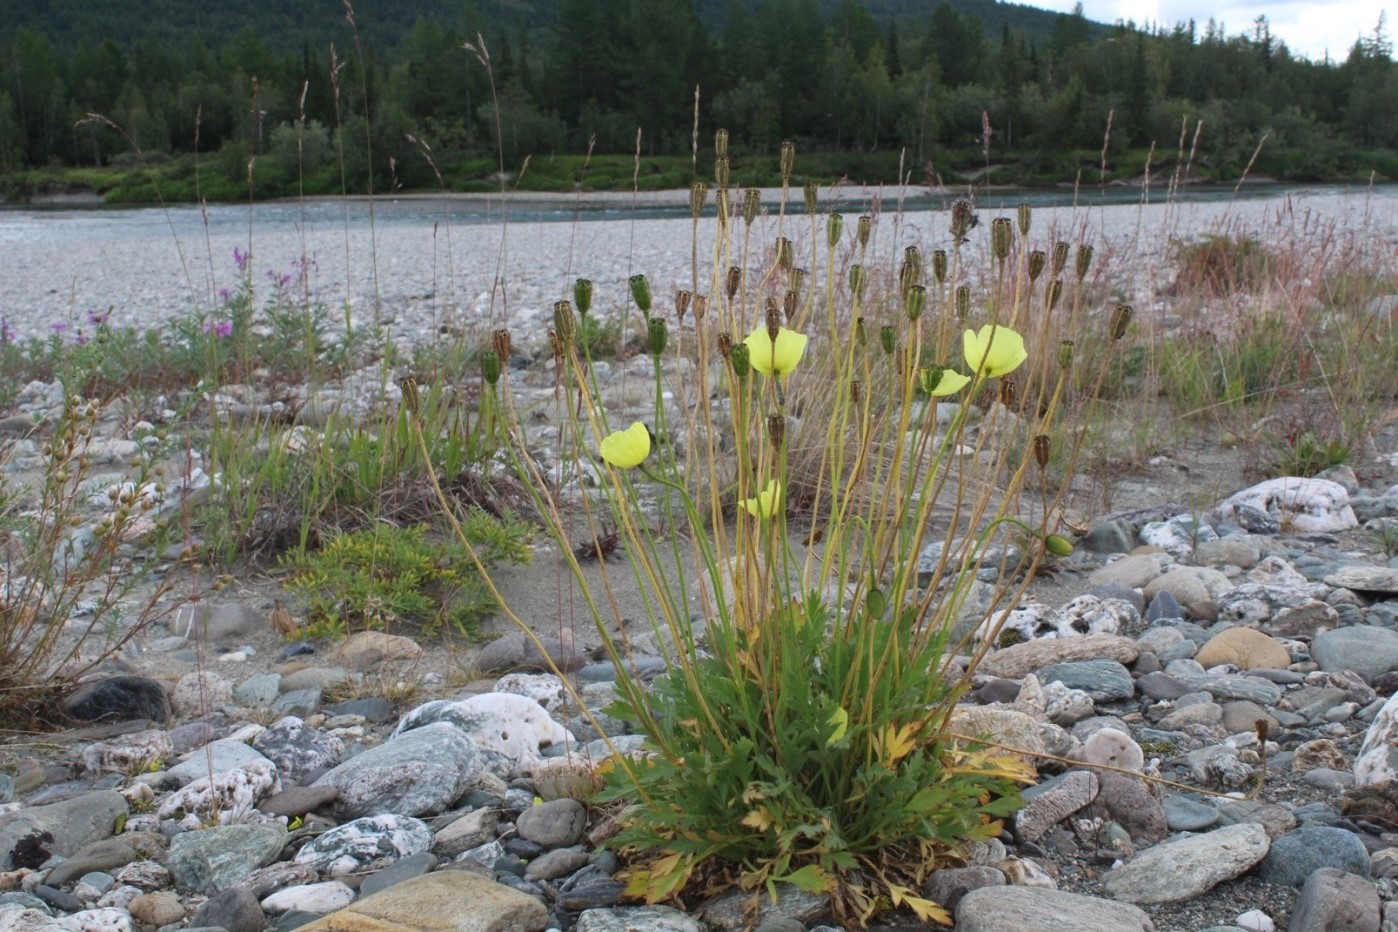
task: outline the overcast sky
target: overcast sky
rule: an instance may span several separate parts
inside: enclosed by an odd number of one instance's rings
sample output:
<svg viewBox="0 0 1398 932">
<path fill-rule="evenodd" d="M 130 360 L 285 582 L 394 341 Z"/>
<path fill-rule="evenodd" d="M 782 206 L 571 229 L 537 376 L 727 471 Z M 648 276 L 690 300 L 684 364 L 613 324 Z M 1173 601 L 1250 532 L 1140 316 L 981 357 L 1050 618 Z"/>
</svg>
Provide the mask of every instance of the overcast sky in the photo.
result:
<svg viewBox="0 0 1398 932">
<path fill-rule="evenodd" d="M 1254 20 L 1261 14 L 1267 17 L 1274 38 L 1284 41 L 1293 54 L 1319 60 L 1328 52 L 1332 59 L 1343 60 L 1358 37 L 1371 35 L 1381 11 L 1388 10 L 1384 30 L 1391 42 L 1398 22 L 1398 0 L 1227 0 L 1211 4 L 1202 0 L 1083 0 L 1085 16 L 1092 20 L 1111 24 L 1128 18 L 1139 24 L 1156 23 L 1169 27 L 1194 18 L 1200 32 L 1211 17 L 1223 23 L 1227 36 L 1251 31 Z M 1074 0 L 1025 0 L 1036 6 L 1068 12 L 1073 8 Z"/>
</svg>

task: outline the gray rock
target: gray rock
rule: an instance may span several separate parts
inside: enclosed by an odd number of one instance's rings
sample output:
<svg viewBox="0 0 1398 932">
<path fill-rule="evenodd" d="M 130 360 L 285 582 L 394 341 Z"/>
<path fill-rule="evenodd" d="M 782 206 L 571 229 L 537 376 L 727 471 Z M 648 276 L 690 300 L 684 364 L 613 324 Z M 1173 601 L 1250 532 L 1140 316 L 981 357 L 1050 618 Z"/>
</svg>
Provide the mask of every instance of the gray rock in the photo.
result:
<svg viewBox="0 0 1398 932">
<path fill-rule="evenodd" d="M 37 868 L 52 855 L 70 857 L 85 846 L 109 837 L 113 834 L 117 819 L 128 814 L 127 801 L 119 794 L 110 790 L 84 794 L 60 802 L 39 806 L 32 806 L 0 816 L 0 866 L 7 870 L 23 867 Z"/>
<path fill-rule="evenodd" d="M 339 738 L 314 728 L 308 728 L 302 719 L 292 716 L 287 716 L 277 721 L 253 740 L 253 747 L 276 765 L 282 778 L 298 784 L 312 771 L 328 769 L 339 763 L 344 751 L 343 743 Z"/>
<path fill-rule="evenodd" d="M 588 909 L 580 914 L 574 927 L 574 932 L 704 932 L 704 925 L 679 910 L 665 906 L 655 905 Z"/>
<path fill-rule="evenodd" d="M 825 913 L 829 907 L 829 895 L 804 892 L 789 884 L 780 883 L 776 885 L 777 896 L 776 901 L 763 890 L 752 894 L 733 891 L 722 894 L 706 903 L 701 911 L 701 916 L 712 931 L 735 932 L 749 927 L 749 920 L 756 923 L 782 918 L 791 918 L 808 925 Z"/>
<path fill-rule="evenodd" d="M 316 714 L 320 709 L 323 696 L 323 689 L 317 685 L 303 688 L 286 691 L 275 700 L 272 705 L 273 713 L 285 716 L 306 717 Z"/>
<path fill-rule="evenodd" d="M 280 675 L 276 673 L 261 673 L 248 678 L 234 688 L 234 698 L 239 704 L 253 708 L 269 708 L 280 694 Z"/>
<path fill-rule="evenodd" d="M 1084 691 L 1096 701 L 1112 701 L 1129 698 L 1134 694 L 1134 683 L 1128 670 L 1120 663 L 1110 660 L 1087 660 L 1055 664 L 1042 668 L 1038 672 L 1039 679 L 1044 683 L 1059 682 L 1070 688 Z"/>
<path fill-rule="evenodd" d="M 1088 551 L 1107 554 L 1116 553 L 1126 553 L 1132 549 L 1134 540 L 1134 527 L 1124 519 L 1103 519 L 1094 523 L 1083 541 L 1083 547 Z"/>
<path fill-rule="evenodd" d="M 1301 886 L 1314 870 L 1324 867 L 1330 867 L 1367 877 L 1370 871 L 1369 853 L 1359 837 L 1344 829 L 1318 825 L 1307 825 L 1276 838 L 1259 869 L 1259 875 L 1264 881 L 1284 886 Z"/>
<path fill-rule="evenodd" d="M 428 851 L 432 842 L 432 832 L 426 824 L 416 818 L 391 814 L 360 818 L 326 831 L 301 848 L 294 858 L 294 863 L 311 865 L 321 873 L 336 877 L 375 869 L 412 855 Z"/>
<path fill-rule="evenodd" d="M 1153 624 L 1185 618 L 1185 612 L 1173 594 L 1167 589 L 1161 589 L 1152 597 L 1144 615 L 1144 620 L 1149 624 Z"/>
<path fill-rule="evenodd" d="M 84 721 L 107 721 L 145 719 L 156 722 L 165 722 L 171 715 L 170 700 L 162 684 L 146 677 L 123 675 L 83 684 L 62 701 L 64 709 L 71 717 Z"/>
<path fill-rule="evenodd" d="M 1223 520 L 1232 520 L 1257 533 L 1274 533 L 1271 527 L 1286 533 L 1330 533 L 1357 527 L 1357 519 L 1349 505 L 1348 494 L 1340 484 L 1325 479 L 1285 477 L 1265 481 L 1233 495 L 1217 506 L 1216 513 Z M 1249 524 L 1255 522 L 1258 515 L 1262 515 L 1267 527 L 1256 529 Z"/>
<path fill-rule="evenodd" d="M 212 642 L 241 639 L 264 631 L 268 625 L 264 613 L 240 603 L 227 603 L 215 604 L 202 602 L 181 608 L 169 625 L 171 633 L 191 639 Z"/>
<path fill-rule="evenodd" d="M 271 815 L 291 818 L 304 815 L 319 808 L 335 801 L 339 795 L 338 787 L 326 785 L 310 787 L 292 786 L 265 798 L 257 805 L 260 810 Z"/>
<path fill-rule="evenodd" d="M 1108 873 L 1103 880 L 1103 888 L 1112 897 L 1130 902 L 1150 904 L 1179 902 L 1200 895 L 1220 883 L 1237 877 L 1261 861 L 1269 851 L 1269 840 L 1263 827 L 1254 823 L 1241 823 L 1198 835 L 1186 836 L 1162 843 L 1138 853 L 1136 857 Z"/>
<path fill-rule="evenodd" d="M 265 917 L 259 901 L 246 887 L 234 887 L 212 895 L 199 909 L 191 922 L 191 928 L 221 928 L 231 932 L 262 932 L 265 925 Z"/>
<path fill-rule="evenodd" d="M 287 831 L 278 823 L 218 826 L 198 831 L 183 832 L 172 841 L 167 858 L 167 866 L 176 882 L 183 888 L 210 895 L 231 889 L 241 883 L 249 872 L 273 862 L 278 856 L 287 839 Z"/>
<path fill-rule="evenodd" d="M 169 781 L 181 786 L 203 777 L 218 776 L 254 763 L 270 764 L 266 757 L 242 741 L 231 739 L 220 739 L 194 751 L 185 761 L 168 769 L 166 776 Z"/>
<path fill-rule="evenodd" d="M 924 884 L 922 894 L 954 914 L 960 901 L 970 892 L 984 887 L 1003 886 L 1007 881 L 1004 873 L 996 868 L 984 865 L 973 865 L 964 867 L 942 868 L 933 872 Z"/>
<path fill-rule="evenodd" d="M 960 900 L 955 913 L 957 932 L 1104 932 L 1154 932 L 1156 927 L 1148 915 L 1138 907 L 1068 892 L 1030 886 L 986 886 L 969 892 Z"/>
<path fill-rule="evenodd" d="M 1091 803 L 1098 793 L 1098 780 L 1094 774 L 1086 771 L 1073 771 L 1024 792 L 1025 805 L 1014 817 L 1015 835 L 1023 841 L 1037 841 L 1056 824 Z"/>
<path fill-rule="evenodd" d="M 1363 564 L 1348 564 L 1325 577 L 1326 584 L 1351 590 L 1388 596 L 1398 595 L 1398 569 L 1391 567 L 1382 567 Z"/>
<path fill-rule="evenodd" d="M 511 632 L 483 646 L 476 656 L 476 664 L 482 671 L 542 671 L 551 672 L 549 662 L 540 654 L 536 645 L 521 632 Z M 561 635 L 556 632 L 541 636 L 550 661 L 562 672 L 567 672 L 583 665 L 586 659 L 577 649 L 578 640 L 570 631 Z"/>
<path fill-rule="evenodd" d="M 1112 634 L 1090 634 L 1077 637 L 1068 637 L 1022 643 L 989 653 L 978 670 L 986 675 L 1017 679 L 1051 664 L 1090 660 L 1111 660 L 1123 664 L 1133 662 L 1140 653 L 1135 641 L 1130 638 Z"/>
<path fill-rule="evenodd" d="M 1289 932 L 1379 932 L 1381 925 L 1381 904 L 1379 895 L 1372 883 L 1356 875 L 1332 868 L 1321 868 L 1314 871 L 1306 878 L 1288 927 Z"/>
<path fill-rule="evenodd" d="M 1169 830 L 1179 832 L 1198 832 L 1209 828 L 1216 824 L 1220 818 L 1218 810 L 1212 806 L 1183 796 L 1170 796 L 1163 801 L 1163 807 Z"/>
<path fill-rule="evenodd" d="M 582 845 L 550 850 L 529 862 L 524 875 L 526 880 L 552 880 L 569 875 L 585 866 L 589 860 L 589 853 Z"/>
<path fill-rule="evenodd" d="M 1103 771 L 1098 774 L 1099 790 L 1096 798 L 1088 809 L 1088 814 L 1117 822 L 1137 845 L 1151 845 L 1166 837 L 1168 830 L 1167 818 L 1162 803 L 1145 781 L 1127 774 L 1111 771 Z"/>
<path fill-rule="evenodd" d="M 139 854 L 128 842 L 119 837 L 111 837 L 85 846 L 71 857 L 54 867 L 44 879 L 47 884 L 57 887 L 67 886 L 88 872 L 114 869 L 138 860 Z"/>
<path fill-rule="evenodd" d="M 374 723 L 385 722 L 393 717 L 393 705 L 381 697 L 369 697 L 362 699 L 350 700 L 325 707 L 322 711 L 332 715 L 361 715 L 368 721 Z"/>
<path fill-rule="evenodd" d="M 415 816 L 443 811 L 466 792 L 475 776 L 484 769 L 484 755 L 470 739 L 454 726 L 441 721 L 413 730 L 351 758 L 320 777 L 313 786 L 336 786 L 341 791 L 334 810 L 343 818 L 355 818 L 363 815 L 386 812 Z"/>
<path fill-rule="evenodd" d="M 360 885 L 361 896 L 367 897 L 396 884 L 427 874 L 437 867 L 439 860 L 432 852 L 420 852 L 400 859 L 380 869 L 366 877 Z"/>
<path fill-rule="evenodd" d="M 1110 563 L 1092 572 L 1088 578 L 1089 585 L 1094 586 L 1113 584 L 1133 589 L 1141 589 L 1151 581 L 1162 574 L 1167 564 L 1167 557 L 1157 553 L 1147 553 L 1128 556 Z"/>
<path fill-rule="evenodd" d="M 585 807 L 578 801 L 568 798 L 561 798 L 540 803 L 521 812 L 516 821 L 516 829 L 520 836 L 545 848 L 557 848 L 576 844 L 586 827 L 587 816 Z"/>
<path fill-rule="evenodd" d="M 1398 669 L 1398 632 L 1389 629 L 1363 625 L 1339 628 L 1318 634 L 1311 644 L 1311 654 L 1322 670 L 1331 671 L 1349 670 L 1372 678 Z"/>
</svg>

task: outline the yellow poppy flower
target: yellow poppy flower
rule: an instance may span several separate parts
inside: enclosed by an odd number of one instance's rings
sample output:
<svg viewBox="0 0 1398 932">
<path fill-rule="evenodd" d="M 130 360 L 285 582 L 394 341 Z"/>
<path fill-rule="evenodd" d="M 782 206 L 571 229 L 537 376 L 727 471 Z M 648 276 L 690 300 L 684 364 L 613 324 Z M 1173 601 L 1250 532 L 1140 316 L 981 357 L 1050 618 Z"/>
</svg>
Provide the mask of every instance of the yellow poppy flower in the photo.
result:
<svg viewBox="0 0 1398 932">
<path fill-rule="evenodd" d="M 765 326 L 756 329 L 743 340 L 749 351 L 749 360 L 752 368 L 769 377 L 780 377 L 789 374 L 796 366 L 802 357 L 808 341 L 808 336 L 785 328 L 779 328 L 776 340 L 772 340 Z"/>
<path fill-rule="evenodd" d="M 765 487 L 756 497 L 742 500 L 742 507 L 751 515 L 756 518 L 767 519 L 777 514 L 781 506 L 781 483 L 776 480 L 770 480 Z"/>
<path fill-rule="evenodd" d="M 984 325 L 978 333 L 966 329 L 963 339 L 965 360 L 972 370 L 987 378 L 1003 376 L 1019 367 L 1028 358 L 1023 339 L 1020 334 L 1004 326 Z"/>
<path fill-rule="evenodd" d="M 970 377 L 952 370 L 936 366 L 924 368 L 921 372 L 921 384 L 925 393 L 934 397 L 945 397 L 956 393 L 970 383 Z"/>
<path fill-rule="evenodd" d="M 637 466 L 646 459 L 650 451 L 650 435 L 645 425 L 638 421 L 625 430 L 613 432 L 600 442 L 599 447 L 602 458 L 611 465 L 618 468 L 629 468 Z"/>
</svg>

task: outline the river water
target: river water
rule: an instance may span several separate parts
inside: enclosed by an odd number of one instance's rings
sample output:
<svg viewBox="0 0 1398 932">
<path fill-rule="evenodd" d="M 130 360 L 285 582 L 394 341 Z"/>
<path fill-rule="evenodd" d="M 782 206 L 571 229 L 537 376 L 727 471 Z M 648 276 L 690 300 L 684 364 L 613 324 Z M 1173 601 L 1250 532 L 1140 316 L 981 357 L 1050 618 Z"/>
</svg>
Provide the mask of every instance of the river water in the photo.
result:
<svg viewBox="0 0 1398 932">
<path fill-rule="evenodd" d="M 110 314 L 114 325 L 158 326 L 178 314 L 217 314 L 225 292 L 249 284 L 264 302 L 290 274 L 294 291 L 335 309 L 348 305 L 356 318 L 387 321 L 398 336 L 418 342 L 449 322 L 474 324 L 543 319 L 555 299 L 569 295 L 573 279 L 584 275 L 597 281 L 600 308 L 624 306 L 626 278 L 645 271 L 660 296 L 680 286 L 707 292 L 718 223 L 711 203 L 697 224 L 690 220 L 687 191 L 646 194 L 469 196 L 326 199 L 233 205 L 109 208 L 30 207 L 0 209 L 0 315 L 9 331 L 21 337 L 80 331 L 89 314 Z M 1100 254 L 1121 259 L 1127 297 L 1158 291 L 1161 261 L 1174 241 L 1210 232 L 1249 233 L 1268 239 L 1354 233 L 1391 259 L 1398 236 L 1398 186 L 1363 187 L 1250 185 L 1239 190 L 1190 188 L 1167 200 L 1162 192 L 1119 187 L 1098 191 L 994 191 L 977 198 L 982 221 L 1027 202 L 1036 208 L 1032 237 L 1041 248 L 1056 238 L 1095 242 Z M 820 191 L 822 209 L 844 212 L 850 232 L 859 213 L 879 214 L 872 249 L 877 261 L 894 262 L 904 246 L 916 244 L 926 252 L 947 245 L 947 197 L 929 197 L 924 189 L 841 188 Z M 780 232 L 796 241 L 799 255 L 810 256 L 810 241 L 825 234 L 805 218 L 800 191 L 792 191 L 785 220 L 779 217 L 780 191 L 768 191 L 752 234 L 753 249 L 765 249 Z M 253 256 L 242 270 L 234 263 L 234 249 Z M 982 250 L 985 236 L 976 236 L 968 248 Z M 696 241 L 700 280 L 694 280 Z"/>
</svg>

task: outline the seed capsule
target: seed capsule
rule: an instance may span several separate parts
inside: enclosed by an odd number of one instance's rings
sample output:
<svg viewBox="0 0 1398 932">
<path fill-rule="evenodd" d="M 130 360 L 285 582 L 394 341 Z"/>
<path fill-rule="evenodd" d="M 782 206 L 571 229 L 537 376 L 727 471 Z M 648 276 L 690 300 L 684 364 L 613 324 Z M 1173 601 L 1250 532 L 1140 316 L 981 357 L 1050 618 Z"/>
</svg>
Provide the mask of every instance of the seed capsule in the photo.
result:
<svg viewBox="0 0 1398 932">
<path fill-rule="evenodd" d="M 910 246 L 905 249 L 904 260 L 900 269 L 900 291 L 905 295 L 913 287 L 922 283 L 924 269 L 921 254 L 916 246 Z"/>
<path fill-rule="evenodd" d="M 1055 278 L 1048 286 L 1046 290 L 1046 299 L 1048 308 L 1051 310 L 1055 309 L 1061 298 L 1063 287 L 1063 283 L 1061 278 Z"/>
<path fill-rule="evenodd" d="M 510 358 L 512 349 L 512 343 L 511 334 L 508 329 L 502 328 L 494 331 L 492 335 L 492 347 L 497 356 L 498 360 L 502 361 Z"/>
<path fill-rule="evenodd" d="M 934 250 L 933 257 L 933 270 L 934 276 L 939 284 L 945 284 L 948 273 L 948 255 L 946 251 L 942 249 Z"/>
<path fill-rule="evenodd" d="M 1045 469 L 1049 463 L 1050 455 L 1050 439 L 1048 435 L 1044 434 L 1038 434 L 1033 439 L 1033 449 L 1035 460 L 1041 469 Z"/>
<path fill-rule="evenodd" d="M 1116 341 L 1121 339 L 1125 336 L 1133 315 L 1133 308 L 1126 304 L 1118 304 L 1110 317 L 1109 330 L 1112 340 Z"/>
<path fill-rule="evenodd" d="M 1013 408 L 1017 400 L 1017 387 L 1013 381 L 1007 377 L 1002 377 L 999 384 L 999 400 L 1003 406 Z"/>
<path fill-rule="evenodd" d="M 904 308 L 907 318 L 911 321 L 917 321 L 922 314 L 926 304 L 926 287 L 920 284 L 909 289 L 904 299 Z"/>
<path fill-rule="evenodd" d="M 682 289 L 677 291 L 675 300 L 675 304 L 677 321 L 682 323 L 684 318 L 690 307 L 692 300 L 692 292 Z"/>
<path fill-rule="evenodd" d="M 720 356 L 725 359 L 728 359 L 735 343 L 730 333 L 723 332 L 718 334 L 717 339 L 717 346 Z"/>
<path fill-rule="evenodd" d="M 852 264 L 849 270 L 849 285 L 851 292 L 856 299 L 861 299 L 867 279 L 866 273 L 864 267 L 859 264 Z"/>
<path fill-rule="evenodd" d="M 1032 214 L 1030 205 L 1026 203 L 1022 203 L 1017 206 L 1016 212 L 1018 228 L 1022 237 L 1028 235 L 1031 224 L 1031 218 Z"/>
<path fill-rule="evenodd" d="M 782 445 L 784 440 L 786 427 L 786 421 L 785 417 L 779 414 L 774 414 L 768 416 L 767 423 L 767 428 L 769 437 L 774 447 L 779 449 Z"/>
<path fill-rule="evenodd" d="M 652 304 L 651 293 L 647 278 L 644 274 L 637 274 L 630 277 L 629 282 L 632 295 L 638 307 L 644 314 L 649 315 Z"/>
<path fill-rule="evenodd" d="M 715 131 L 715 136 L 714 143 L 716 155 L 721 156 L 728 156 L 729 131 L 725 128 L 720 128 Z"/>
<path fill-rule="evenodd" d="M 715 183 L 720 189 L 728 187 L 730 176 L 730 162 L 728 156 L 719 156 L 715 160 L 714 173 Z"/>
<path fill-rule="evenodd" d="M 866 247 L 871 236 L 873 218 L 869 215 L 865 214 L 860 216 L 857 223 L 856 238 L 861 248 Z"/>
<path fill-rule="evenodd" d="M 931 396 L 941 381 L 945 371 L 945 367 L 938 365 L 933 365 L 922 368 L 919 372 L 919 384 L 925 394 Z"/>
<path fill-rule="evenodd" d="M 818 186 L 816 182 L 810 181 L 803 184 L 803 192 L 806 211 L 810 216 L 816 214 L 818 206 Z"/>
<path fill-rule="evenodd" d="M 841 239 L 843 230 L 844 220 L 843 216 L 837 213 L 833 213 L 827 216 L 826 231 L 828 247 L 832 249 L 837 246 Z"/>
<path fill-rule="evenodd" d="M 883 325 L 880 330 L 880 343 L 886 355 L 892 355 L 896 348 L 896 330 L 890 325 Z"/>
<path fill-rule="evenodd" d="M 1060 535 L 1052 534 L 1045 537 L 1045 547 L 1048 552 L 1056 556 L 1063 557 L 1070 556 L 1073 552 L 1074 548 L 1072 543 L 1066 538 Z"/>
<path fill-rule="evenodd" d="M 754 221 L 760 209 L 761 197 L 760 189 L 748 188 L 744 192 L 742 212 L 745 225 L 750 226 Z"/>
<path fill-rule="evenodd" d="M 400 380 L 399 384 L 402 394 L 403 406 L 415 417 L 419 412 L 420 400 L 417 382 L 413 377 L 405 377 Z"/>
<path fill-rule="evenodd" d="M 796 152 L 794 144 L 789 141 L 783 141 L 781 145 L 779 165 L 783 186 L 789 184 L 790 177 L 794 168 L 794 163 Z"/>
<path fill-rule="evenodd" d="M 647 341 L 650 354 L 655 357 L 659 357 L 663 354 L 667 344 L 668 334 L 666 321 L 660 317 L 652 317 L 647 323 Z"/>
<path fill-rule="evenodd" d="M 691 186 L 690 197 L 691 216 L 695 219 L 699 218 L 706 203 L 708 187 L 701 182 L 696 182 Z"/>
<path fill-rule="evenodd" d="M 579 314 L 585 316 L 591 308 L 593 293 L 593 283 L 590 279 L 578 278 L 574 285 L 574 298 Z"/>
<path fill-rule="evenodd" d="M 708 298 L 704 294 L 694 297 L 693 308 L 696 323 L 700 322 L 704 319 L 707 309 Z"/>
<path fill-rule="evenodd" d="M 741 268 L 737 266 L 730 266 L 727 271 L 726 276 L 726 292 L 728 300 L 731 302 L 734 298 L 740 286 L 742 273 Z"/>
<path fill-rule="evenodd" d="M 861 346 L 867 345 L 868 341 L 868 327 L 865 317 L 858 317 L 855 323 L 855 339 L 857 344 Z"/>
<path fill-rule="evenodd" d="M 850 384 L 850 395 L 852 403 L 858 405 L 860 402 L 862 387 L 862 382 L 859 380 L 852 380 Z"/>
<path fill-rule="evenodd" d="M 1072 367 L 1074 359 L 1074 341 L 1065 339 L 1060 342 L 1057 355 L 1057 361 L 1060 368 L 1064 370 L 1068 370 Z"/>
<path fill-rule="evenodd" d="M 576 331 L 576 323 L 571 303 L 565 300 L 561 300 L 554 303 L 554 332 L 558 340 L 559 347 L 564 353 L 572 347 Z"/>
<path fill-rule="evenodd" d="M 1076 259 L 1076 272 L 1077 276 L 1080 281 L 1085 277 L 1089 269 L 1093 255 L 1093 247 L 1089 244 L 1080 244 L 1077 250 Z"/>
<path fill-rule="evenodd" d="M 1030 253 L 1028 264 L 1028 271 L 1031 282 L 1036 282 L 1041 275 L 1045 268 L 1047 263 L 1047 257 L 1044 251 L 1040 250 L 1035 250 Z"/>
<path fill-rule="evenodd" d="M 783 299 L 783 311 L 786 322 L 790 322 L 794 318 L 799 306 L 799 299 L 797 293 L 791 290 L 787 290 L 784 294 Z"/>
<path fill-rule="evenodd" d="M 1055 276 L 1060 276 L 1066 266 L 1066 262 L 1069 254 L 1070 247 L 1068 243 L 1064 241 L 1059 241 L 1054 244 L 1052 255 L 1052 269 Z"/>
<path fill-rule="evenodd" d="M 774 299 L 769 298 L 766 306 L 765 321 L 766 330 L 769 337 L 775 345 L 782 325 L 782 315 Z"/>
<path fill-rule="evenodd" d="M 997 217 L 992 220 L 991 235 L 992 252 L 1000 262 L 1004 262 L 1008 256 L 1013 242 L 1013 232 L 1010 219 L 1003 217 Z"/>
<path fill-rule="evenodd" d="M 784 270 L 790 270 L 794 261 L 794 249 L 792 241 L 785 237 L 779 237 L 776 243 L 776 257 L 778 266 Z"/>
<path fill-rule="evenodd" d="M 502 371 L 501 358 L 494 350 L 483 350 L 480 356 L 480 362 L 482 377 L 486 383 L 493 386 L 498 382 Z"/>
<path fill-rule="evenodd" d="M 961 285 L 956 288 L 955 297 L 956 314 L 959 321 L 963 321 L 969 316 L 970 302 L 970 288 L 966 285 Z"/>
</svg>

